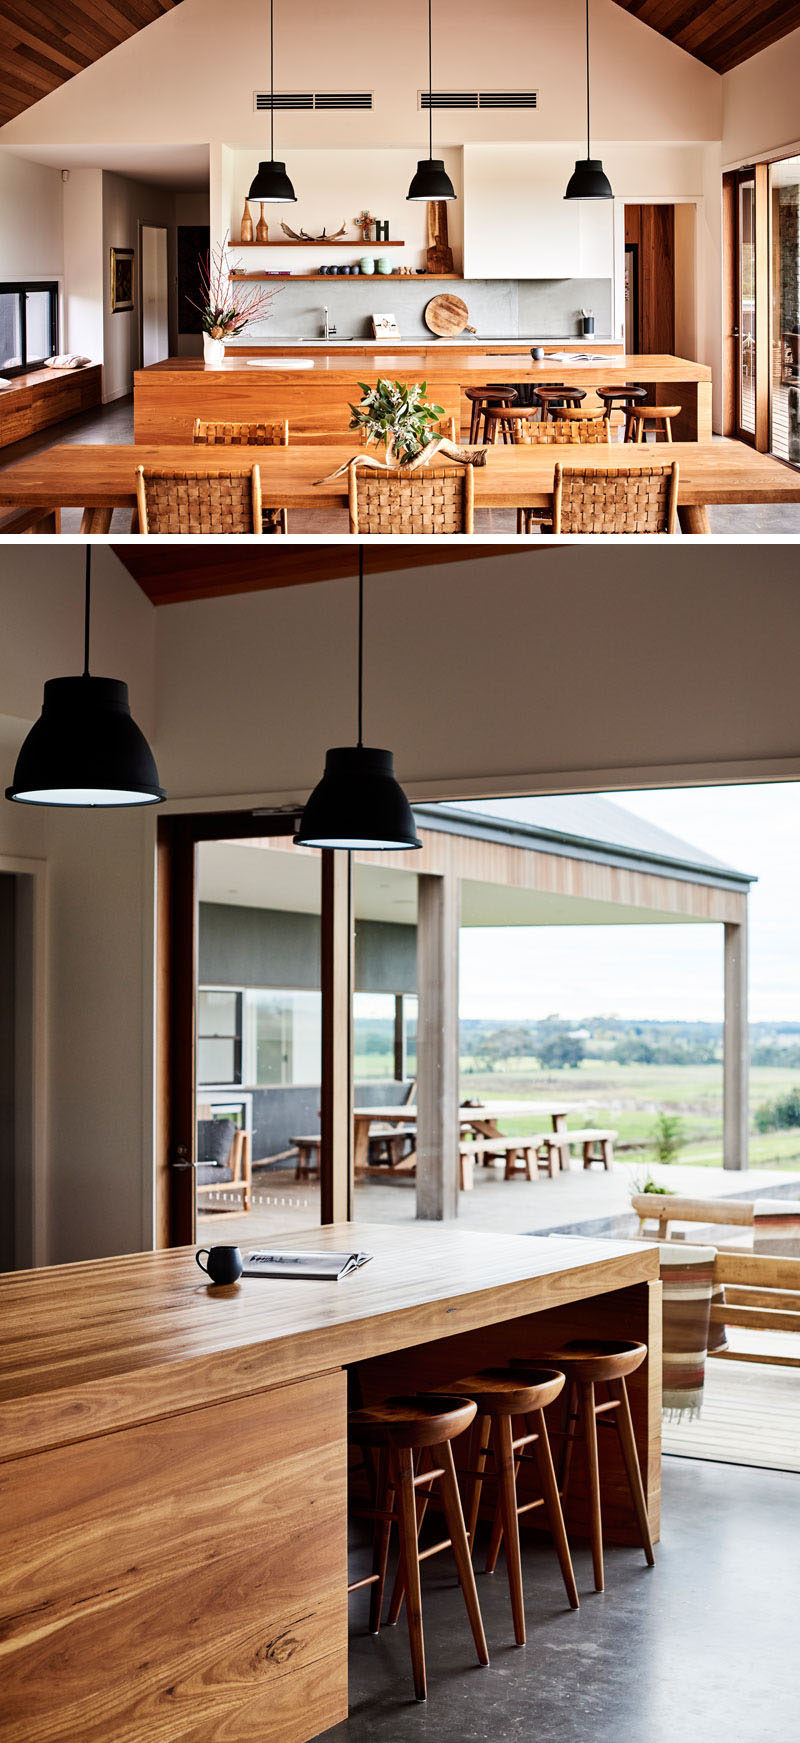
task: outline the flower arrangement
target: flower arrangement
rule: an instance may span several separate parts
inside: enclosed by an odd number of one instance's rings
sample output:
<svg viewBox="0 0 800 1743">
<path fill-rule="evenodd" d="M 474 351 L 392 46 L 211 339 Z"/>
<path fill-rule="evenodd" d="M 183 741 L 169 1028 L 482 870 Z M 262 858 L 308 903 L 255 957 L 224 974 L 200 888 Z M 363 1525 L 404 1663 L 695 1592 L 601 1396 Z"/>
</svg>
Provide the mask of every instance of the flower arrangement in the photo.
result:
<svg viewBox="0 0 800 1743">
<path fill-rule="evenodd" d="M 377 219 L 365 208 L 362 212 L 357 215 L 353 221 L 361 230 L 363 242 L 368 242 L 372 239 L 370 233 L 373 224 L 377 223 Z"/>
<path fill-rule="evenodd" d="M 426 383 L 411 385 L 379 379 L 374 387 L 362 382 L 358 383 L 364 397 L 358 405 L 350 404 L 351 416 L 350 429 L 359 431 L 368 444 L 385 444 L 386 459 L 404 465 L 416 459 L 436 432 L 435 427 L 444 415 L 443 408 L 426 401 Z"/>
<path fill-rule="evenodd" d="M 201 314 L 205 353 L 217 361 L 224 352 L 224 340 L 240 333 L 253 321 L 267 317 L 274 297 L 283 286 L 259 287 L 237 277 L 238 263 L 227 260 L 228 233 L 222 243 L 217 245 L 206 255 L 199 258 L 198 266 L 201 301 L 190 299 Z"/>
</svg>

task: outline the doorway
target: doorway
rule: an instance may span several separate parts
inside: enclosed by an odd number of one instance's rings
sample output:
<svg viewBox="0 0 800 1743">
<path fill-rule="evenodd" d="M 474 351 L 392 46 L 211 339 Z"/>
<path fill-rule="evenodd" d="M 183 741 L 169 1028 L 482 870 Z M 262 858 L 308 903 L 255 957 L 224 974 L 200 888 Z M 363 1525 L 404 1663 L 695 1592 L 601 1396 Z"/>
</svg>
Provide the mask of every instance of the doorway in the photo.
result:
<svg viewBox="0 0 800 1743">
<path fill-rule="evenodd" d="M 41 886 L 37 875 L 0 868 L 0 1200 L 4 1209 L 0 1222 L 0 1272 L 28 1268 L 43 1261 L 44 1232 L 37 1222 L 41 1212 L 41 1199 L 37 1187 L 37 1167 L 42 1148 L 41 1099 L 34 1090 L 41 1074 L 42 1014 L 40 1006 L 41 966 L 36 957 L 41 948 L 40 914 Z"/>
<path fill-rule="evenodd" d="M 140 311 L 140 351 L 142 368 L 159 362 L 169 357 L 169 328 L 168 235 L 166 227 L 142 224 L 140 229 L 141 289 Z"/>
<path fill-rule="evenodd" d="M 627 350 L 649 355 L 673 355 L 675 351 L 675 209 L 672 204 L 625 205 L 626 346 Z"/>
</svg>

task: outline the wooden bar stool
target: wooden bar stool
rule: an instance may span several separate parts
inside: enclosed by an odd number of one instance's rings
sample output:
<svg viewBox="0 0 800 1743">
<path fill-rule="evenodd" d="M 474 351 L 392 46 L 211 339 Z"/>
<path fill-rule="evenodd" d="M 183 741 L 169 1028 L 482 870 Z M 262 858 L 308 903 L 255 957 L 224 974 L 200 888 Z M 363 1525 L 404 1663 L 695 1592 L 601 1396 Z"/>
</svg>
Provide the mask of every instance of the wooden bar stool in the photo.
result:
<svg viewBox="0 0 800 1743">
<path fill-rule="evenodd" d="M 476 1415 L 476 1405 L 466 1396 L 426 1394 L 394 1397 L 372 1407 L 349 1412 L 349 1438 L 378 1455 L 372 1573 L 347 1587 L 351 1591 L 372 1583 L 370 1632 L 379 1632 L 392 1523 L 397 1523 L 400 1549 L 399 1580 L 407 1601 L 407 1614 L 415 1693 L 418 1700 L 425 1700 L 427 1692 L 421 1601 L 420 1562 L 443 1549 L 452 1548 L 479 1662 L 488 1666 L 489 1660 L 450 1441 L 469 1428 Z M 437 1482 L 449 1536 L 420 1552 L 417 1538 L 433 1483 Z M 417 1504 L 417 1489 L 425 1490 L 420 1513 Z"/>
<path fill-rule="evenodd" d="M 562 1504 L 568 1491 L 573 1449 L 578 1423 L 582 1422 L 587 1451 L 590 1512 L 590 1534 L 596 1591 L 604 1590 L 600 1473 L 598 1451 L 598 1423 L 610 1418 L 608 1425 L 616 1428 L 647 1565 L 652 1566 L 655 1560 L 626 1384 L 626 1376 L 634 1372 L 646 1358 L 648 1348 L 645 1344 L 615 1340 L 571 1342 L 541 1359 L 551 1361 L 563 1371 L 570 1385 L 560 1487 Z M 596 1396 L 597 1385 L 602 1385 L 608 1390 L 608 1398 L 598 1403 Z M 514 1360 L 511 1368 L 524 1374 L 525 1360 Z"/>
<path fill-rule="evenodd" d="M 485 413 L 493 407 L 506 407 L 516 403 L 517 393 L 515 388 L 501 384 L 490 384 L 480 388 L 465 388 L 465 395 L 471 405 L 469 444 L 476 445 L 487 438 L 485 423 Z M 482 439 L 481 434 L 482 420 L 484 425 Z"/>
<path fill-rule="evenodd" d="M 679 415 L 682 409 L 679 405 L 665 406 L 636 405 L 631 407 L 629 415 L 630 435 L 626 438 L 640 444 L 647 439 L 647 433 L 652 430 L 656 441 L 661 440 L 669 442 L 673 441 L 671 420 Z"/>
<path fill-rule="evenodd" d="M 544 420 L 559 415 L 564 408 L 579 408 L 586 396 L 586 390 L 559 384 L 542 384 L 536 383 L 532 395 L 533 401 L 541 406 L 541 415 Z"/>
<path fill-rule="evenodd" d="M 515 1642 L 523 1646 L 526 1637 L 518 1519 L 522 1514 L 543 1506 L 546 1511 L 570 1607 L 580 1607 L 556 1480 L 544 1412 L 564 1389 L 564 1375 L 555 1368 L 528 1364 L 526 1369 L 490 1368 L 454 1382 L 458 1393 L 470 1397 L 478 1408 L 469 1471 L 472 1483 L 467 1524 L 470 1544 L 474 1547 L 483 1484 L 487 1477 L 497 1479 L 498 1501 L 486 1566 L 487 1573 L 493 1573 L 504 1538 Z M 536 1462 L 542 1493 L 540 1499 L 518 1503 L 516 1481 L 521 1462 Z M 514 1419 L 520 1419 L 523 1432 L 514 1434 Z M 494 1465 L 487 1473 L 486 1462 L 491 1456 Z M 534 1454 L 524 1451 L 532 1445 Z"/>
<path fill-rule="evenodd" d="M 637 404 L 646 399 L 647 389 L 641 386 L 624 385 L 615 387 L 599 388 L 595 390 L 605 409 L 605 414 L 610 420 L 614 409 L 620 409 L 624 415 L 624 440 L 630 440 L 630 419 L 632 410 Z"/>
</svg>

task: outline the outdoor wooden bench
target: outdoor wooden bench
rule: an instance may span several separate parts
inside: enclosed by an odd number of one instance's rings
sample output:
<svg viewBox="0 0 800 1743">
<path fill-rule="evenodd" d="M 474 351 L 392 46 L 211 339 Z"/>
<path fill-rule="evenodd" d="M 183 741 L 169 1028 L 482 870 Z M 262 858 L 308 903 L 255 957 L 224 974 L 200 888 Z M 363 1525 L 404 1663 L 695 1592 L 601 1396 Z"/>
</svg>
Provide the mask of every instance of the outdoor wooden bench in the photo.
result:
<svg viewBox="0 0 800 1743">
<path fill-rule="evenodd" d="M 581 1143 L 584 1169 L 588 1169 L 596 1162 L 601 1163 L 606 1171 L 611 1171 L 613 1164 L 613 1144 L 619 1134 L 615 1129 L 581 1128 L 547 1134 L 547 1143 L 551 1150 L 557 1152 L 561 1168 L 569 1168 L 570 1146 L 575 1143 Z"/>
<path fill-rule="evenodd" d="M 474 1182 L 474 1166 L 483 1162 L 488 1146 L 487 1139 L 461 1139 L 459 1143 L 459 1177 L 460 1189 L 464 1191 L 473 1190 Z"/>
<path fill-rule="evenodd" d="M 754 1229 L 755 1244 L 764 1251 L 771 1245 L 776 1257 L 796 1257 L 800 1238 L 800 1201 L 777 1199 L 736 1200 L 722 1197 L 707 1199 L 684 1197 L 674 1194 L 643 1193 L 633 1195 L 631 1202 L 639 1220 L 638 1234 L 644 1238 L 646 1223 L 655 1222 L 657 1226 L 656 1238 L 663 1241 L 682 1237 L 670 1236 L 670 1224 L 680 1222 Z M 712 1243 L 721 1252 L 741 1252 L 745 1236 L 740 1236 L 731 1243 Z"/>
<path fill-rule="evenodd" d="M 800 1260 L 739 1252 L 735 1253 L 718 1250 L 714 1265 L 713 1283 L 724 1291 L 724 1300 L 713 1298 L 710 1313 L 711 1326 L 786 1333 L 800 1335 Z M 800 1368 L 800 1354 L 777 1354 L 773 1351 L 724 1347 L 708 1348 L 709 1358 L 745 1361 Z"/>
<path fill-rule="evenodd" d="M 416 1152 L 416 1126 L 411 1124 L 399 1125 L 383 1125 L 374 1126 L 369 1132 L 369 1157 L 370 1165 L 386 1165 L 395 1171 L 407 1158 L 405 1148 L 407 1141 L 411 1141 L 411 1151 Z"/>
<path fill-rule="evenodd" d="M 293 1137 L 291 1141 L 297 1152 L 297 1158 L 295 1172 L 295 1180 L 307 1179 L 314 1175 L 319 1173 L 319 1158 L 321 1142 L 321 1134 Z"/>
<path fill-rule="evenodd" d="M 503 1160 L 505 1164 L 504 1178 L 508 1180 L 522 1172 L 529 1181 L 537 1180 L 540 1166 L 546 1167 L 552 1176 L 553 1170 L 553 1158 L 545 1147 L 554 1136 L 552 1129 L 546 1132 L 521 1135 L 501 1135 L 495 1138 L 483 1139 L 482 1146 L 485 1155 Z"/>
</svg>

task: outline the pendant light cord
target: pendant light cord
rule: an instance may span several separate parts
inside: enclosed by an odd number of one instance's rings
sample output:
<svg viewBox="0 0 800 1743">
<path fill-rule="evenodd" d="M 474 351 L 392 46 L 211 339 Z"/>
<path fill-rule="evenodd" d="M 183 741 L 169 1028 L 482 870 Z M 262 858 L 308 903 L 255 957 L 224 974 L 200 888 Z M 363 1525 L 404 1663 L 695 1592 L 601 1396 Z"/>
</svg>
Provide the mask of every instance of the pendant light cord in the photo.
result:
<svg viewBox="0 0 800 1743">
<path fill-rule="evenodd" d="M 84 667 L 83 676 L 89 678 L 89 668 L 90 613 L 91 609 L 91 546 L 87 544 L 85 555 L 85 610 L 84 633 Z"/>
<path fill-rule="evenodd" d="M 363 746 L 363 614 L 364 592 L 364 560 L 363 545 L 359 545 L 358 605 L 358 722 L 357 743 L 360 750 Z"/>
<path fill-rule="evenodd" d="M 270 0 L 270 12 L 269 16 L 270 22 L 269 59 L 270 65 L 270 160 L 274 163 L 274 0 Z"/>
<path fill-rule="evenodd" d="M 428 47 L 429 77 L 429 158 L 431 161 L 433 156 L 432 145 L 432 0 L 428 0 Z"/>
<path fill-rule="evenodd" d="M 591 159 L 590 134 L 590 60 L 589 37 L 589 0 L 586 0 L 586 98 L 587 120 L 587 160 Z"/>
</svg>

